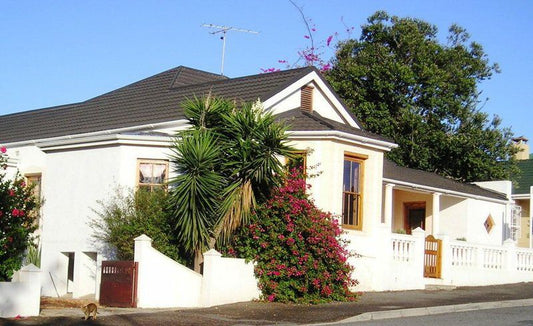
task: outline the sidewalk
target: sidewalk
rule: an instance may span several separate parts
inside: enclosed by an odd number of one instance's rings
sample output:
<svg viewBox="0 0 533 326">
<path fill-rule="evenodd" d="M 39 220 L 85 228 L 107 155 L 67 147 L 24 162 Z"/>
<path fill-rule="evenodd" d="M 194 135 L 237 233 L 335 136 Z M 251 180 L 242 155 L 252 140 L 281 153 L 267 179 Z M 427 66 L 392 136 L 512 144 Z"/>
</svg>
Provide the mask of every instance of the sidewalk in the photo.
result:
<svg viewBox="0 0 533 326">
<path fill-rule="evenodd" d="M 41 316 L 17 320 L 0 320 L 0 325 L 85 325 L 89 323 L 93 325 L 155 325 L 159 324 L 178 325 L 262 325 L 281 324 L 286 325 L 332 323 L 344 320 L 351 321 L 376 319 L 450 312 L 494 308 L 521 305 L 533 305 L 533 283 L 519 283 L 505 285 L 478 287 L 461 287 L 451 290 L 424 290 L 389 292 L 365 292 L 357 303 L 335 303 L 319 305 L 299 305 L 256 302 L 240 303 L 200 309 L 144 309 L 122 308 L 100 308 L 97 321 L 86 322 L 81 320 L 82 314 L 79 308 L 42 309 Z"/>
</svg>

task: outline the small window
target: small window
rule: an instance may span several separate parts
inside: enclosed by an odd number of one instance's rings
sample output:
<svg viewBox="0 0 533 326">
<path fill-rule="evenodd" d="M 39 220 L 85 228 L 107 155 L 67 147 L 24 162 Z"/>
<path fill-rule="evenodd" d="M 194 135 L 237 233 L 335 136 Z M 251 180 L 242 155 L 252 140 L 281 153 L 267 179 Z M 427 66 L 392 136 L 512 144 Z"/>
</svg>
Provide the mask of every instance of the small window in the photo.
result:
<svg viewBox="0 0 533 326">
<path fill-rule="evenodd" d="M 342 209 L 343 227 L 362 230 L 362 192 L 364 159 L 357 156 L 345 155 L 344 159 L 343 178 L 343 202 Z"/>
<path fill-rule="evenodd" d="M 39 201 L 41 200 L 41 174 L 39 173 L 34 173 L 30 174 L 26 174 L 25 176 L 27 185 L 29 185 L 33 186 L 33 194 L 35 198 Z"/>
<path fill-rule="evenodd" d="M 165 188 L 168 177 L 168 161 L 162 160 L 138 160 L 138 179 L 137 181 L 139 189 L 145 189 L 151 191 L 158 188 Z"/>
<path fill-rule="evenodd" d="M 495 224 L 495 223 L 491 215 L 489 213 L 489 215 L 485 221 L 484 224 L 485 230 L 486 228 L 487 233 L 490 233 Z"/>
<path fill-rule="evenodd" d="M 290 171 L 294 169 L 298 169 L 304 176 L 306 175 L 307 159 L 307 151 L 296 151 L 292 152 L 292 157 L 286 159 L 286 168 Z"/>
</svg>

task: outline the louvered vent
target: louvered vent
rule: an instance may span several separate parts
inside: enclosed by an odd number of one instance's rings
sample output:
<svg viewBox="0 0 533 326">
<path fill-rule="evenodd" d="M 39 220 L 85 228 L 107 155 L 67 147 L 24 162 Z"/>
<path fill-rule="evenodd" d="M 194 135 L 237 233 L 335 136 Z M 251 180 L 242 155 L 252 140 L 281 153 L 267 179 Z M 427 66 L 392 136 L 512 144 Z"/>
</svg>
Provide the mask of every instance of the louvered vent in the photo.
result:
<svg viewBox="0 0 533 326">
<path fill-rule="evenodd" d="M 313 89 L 315 89 L 311 86 L 305 86 L 301 88 L 301 109 L 305 111 L 312 112 L 313 108 Z"/>
</svg>

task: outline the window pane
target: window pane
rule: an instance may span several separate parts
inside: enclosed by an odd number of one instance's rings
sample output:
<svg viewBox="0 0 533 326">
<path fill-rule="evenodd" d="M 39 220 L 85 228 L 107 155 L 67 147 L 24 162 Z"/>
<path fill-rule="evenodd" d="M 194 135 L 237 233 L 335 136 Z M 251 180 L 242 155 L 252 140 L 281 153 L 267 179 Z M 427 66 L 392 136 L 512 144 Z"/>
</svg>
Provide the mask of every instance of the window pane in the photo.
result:
<svg viewBox="0 0 533 326">
<path fill-rule="evenodd" d="M 151 183 L 152 171 L 152 164 L 148 163 L 141 163 L 139 166 L 139 183 Z"/>
<path fill-rule="evenodd" d="M 165 184 L 168 172 L 168 165 L 169 164 L 162 160 L 160 162 L 156 161 L 144 161 L 139 162 L 138 177 L 138 187 L 144 187 L 151 190 L 155 187 L 165 187 Z"/>
<path fill-rule="evenodd" d="M 352 189 L 351 191 L 355 192 L 359 192 L 359 163 L 355 162 L 352 161 L 351 164 L 352 185 Z"/>
<path fill-rule="evenodd" d="M 351 180 L 350 175 L 351 171 L 350 170 L 350 164 L 351 162 L 347 160 L 344 161 L 344 166 L 343 185 L 343 191 L 350 191 Z"/>
<path fill-rule="evenodd" d="M 153 177 L 151 183 L 161 184 L 164 183 L 166 174 L 166 165 L 162 164 L 153 164 Z"/>
<path fill-rule="evenodd" d="M 344 161 L 343 172 L 343 205 L 342 209 L 343 219 L 343 224 L 357 227 L 357 228 L 361 227 L 360 204 L 361 206 L 361 192 L 360 177 L 362 165 L 356 160 L 346 157 Z"/>
</svg>

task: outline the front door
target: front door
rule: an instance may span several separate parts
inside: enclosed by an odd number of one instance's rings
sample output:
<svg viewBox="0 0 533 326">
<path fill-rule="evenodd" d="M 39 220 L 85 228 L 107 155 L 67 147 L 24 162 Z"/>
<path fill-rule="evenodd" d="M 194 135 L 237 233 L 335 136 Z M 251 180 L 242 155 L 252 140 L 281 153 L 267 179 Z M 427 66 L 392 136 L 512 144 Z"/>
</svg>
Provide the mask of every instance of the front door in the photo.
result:
<svg viewBox="0 0 533 326">
<path fill-rule="evenodd" d="M 426 212 L 425 202 L 412 202 L 410 203 L 405 203 L 405 225 L 407 234 L 411 234 L 413 230 L 419 227 L 425 230 L 425 226 Z"/>
</svg>

